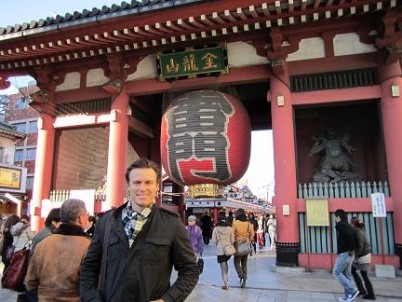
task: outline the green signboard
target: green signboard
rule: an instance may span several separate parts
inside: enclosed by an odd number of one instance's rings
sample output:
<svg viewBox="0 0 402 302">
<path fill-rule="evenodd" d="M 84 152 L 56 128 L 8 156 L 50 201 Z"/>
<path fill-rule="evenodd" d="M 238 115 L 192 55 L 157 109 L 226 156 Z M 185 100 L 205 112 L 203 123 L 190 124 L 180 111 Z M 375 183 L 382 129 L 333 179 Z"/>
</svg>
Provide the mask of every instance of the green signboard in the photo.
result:
<svg viewBox="0 0 402 302">
<path fill-rule="evenodd" d="M 227 53 L 226 48 L 222 47 L 210 47 L 212 48 L 192 49 L 187 49 L 181 52 L 162 53 L 158 53 L 158 68 L 160 81 L 186 77 L 195 77 L 202 74 L 214 74 L 219 73 L 224 74 L 228 72 Z"/>
</svg>

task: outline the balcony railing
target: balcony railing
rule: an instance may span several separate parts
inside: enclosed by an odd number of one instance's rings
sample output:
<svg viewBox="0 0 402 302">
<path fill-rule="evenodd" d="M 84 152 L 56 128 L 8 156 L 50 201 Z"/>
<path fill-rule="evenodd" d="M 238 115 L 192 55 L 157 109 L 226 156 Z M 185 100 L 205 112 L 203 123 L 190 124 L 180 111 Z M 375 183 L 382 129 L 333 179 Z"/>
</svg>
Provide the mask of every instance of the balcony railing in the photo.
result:
<svg viewBox="0 0 402 302">
<path fill-rule="evenodd" d="M 369 198 L 372 193 L 384 193 L 385 197 L 390 197 L 390 191 L 389 186 L 387 181 L 382 182 L 381 181 L 377 182 L 351 182 L 329 183 L 310 183 L 298 184 L 298 190 L 297 194 L 299 199 L 316 198 Z"/>
<path fill-rule="evenodd" d="M 62 202 L 70 198 L 71 194 L 72 191 L 75 193 L 80 190 L 51 190 L 49 199 L 53 202 Z M 106 195 L 104 191 L 105 190 L 96 190 L 93 196 L 94 196 L 94 202 L 97 201 L 105 201 L 106 199 Z M 83 192 L 83 193 L 89 191 L 87 190 L 81 190 Z M 88 194 L 86 194 L 87 198 Z"/>
</svg>

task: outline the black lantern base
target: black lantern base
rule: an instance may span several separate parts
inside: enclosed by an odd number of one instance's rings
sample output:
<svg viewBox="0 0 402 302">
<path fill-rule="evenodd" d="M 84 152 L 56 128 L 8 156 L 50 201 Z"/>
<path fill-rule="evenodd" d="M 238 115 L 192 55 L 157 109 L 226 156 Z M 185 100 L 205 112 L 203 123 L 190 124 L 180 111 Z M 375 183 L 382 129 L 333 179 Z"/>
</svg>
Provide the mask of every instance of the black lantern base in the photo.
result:
<svg viewBox="0 0 402 302">
<path fill-rule="evenodd" d="M 300 243 L 288 243 L 276 242 L 276 265 L 279 266 L 291 267 L 295 267 L 299 266 L 298 261 L 298 255 L 300 251 Z"/>
<path fill-rule="evenodd" d="M 402 269 L 402 244 L 395 243 L 395 253 L 399 258 L 399 269 Z"/>
</svg>

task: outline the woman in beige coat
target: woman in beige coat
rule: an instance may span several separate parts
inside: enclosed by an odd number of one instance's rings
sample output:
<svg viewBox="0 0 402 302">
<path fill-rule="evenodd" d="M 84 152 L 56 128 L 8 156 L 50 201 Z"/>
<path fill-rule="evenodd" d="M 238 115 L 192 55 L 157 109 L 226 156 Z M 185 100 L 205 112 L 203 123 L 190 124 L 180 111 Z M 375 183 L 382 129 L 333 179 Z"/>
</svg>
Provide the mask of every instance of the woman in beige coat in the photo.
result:
<svg viewBox="0 0 402 302">
<path fill-rule="evenodd" d="M 252 244 L 254 240 L 254 228 L 252 224 L 248 220 L 244 209 L 240 208 L 236 211 L 236 219 L 233 223 L 232 227 L 234 232 L 235 240 L 235 245 L 245 240 Z M 240 282 L 242 288 L 246 287 L 247 273 L 247 266 L 248 254 L 244 256 L 234 256 L 234 265 L 239 278 Z"/>
<path fill-rule="evenodd" d="M 224 248 L 229 245 L 233 245 L 235 241 L 233 229 L 226 223 L 226 217 L 223 215 L 219 216 L 217 224 L 213 231 L 212 236 L 211 242 L 217 245 L 217 260 L 220 265 L 222 279 L 224 284 L 221 288 L 225 290 L 229 290 L 228 277 L 228 265 L 227 261 L 232 257 L 225 254 Z"/>
</svg>

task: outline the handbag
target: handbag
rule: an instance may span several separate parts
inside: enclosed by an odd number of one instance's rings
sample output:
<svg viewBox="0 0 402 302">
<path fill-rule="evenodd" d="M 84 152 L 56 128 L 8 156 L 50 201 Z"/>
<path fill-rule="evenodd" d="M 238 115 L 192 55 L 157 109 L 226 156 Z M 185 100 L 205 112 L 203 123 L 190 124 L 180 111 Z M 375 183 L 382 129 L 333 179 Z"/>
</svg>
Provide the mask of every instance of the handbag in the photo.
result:
<svg viewBox="0 0 402 302">
<path fill-rule="evenodd" d="M 247 237 L 247 239 L 242 241 L 235 244 L 236 251 L 235 256 L 241 257 L 245 256 L 249 254 L 251 250 L 251 246 L 250 243 Z M 249 227 L 250 225 L 248 221 L 247 230 L 247 236 L 249 233 Z"/>
<path fill-rule="evenodd" d="M 231 244 L 224 247 L 224 252 L 226 256 L 231 256 L 235 254 L 236 253 L 236 249 L 234 245 Z"/>
<path fill-rule="evenodd" d="M 248 255 L 250 253 L 251 249 L 250 242 L 249 244 L 248 240 L 243 240 L 245 241 L 242 241 L 236 245 L 236 252 L 235 256 L 243 257 L 244 256 Z"/>
<path fill-rule="evenodd" d="M 225 245 L 223 249 L 226 256 L 231 256 L 235 254 L 236 253 L 236 249 L 233 244 L 230 244 L 226 246 Z M 220 233 L 218 231 L 217 233 L 218 238 L 220 241 L 222 237 Z"/>
<path fill-rule="evenodd" d="M 5 255 L 5 260 L 9 262 L 10 262 L 13 255 L 14 253 L 15 247 L 13 244 L 8 247 L 7 248 Z"/>
<path fill-rule="evenodd" d="M 204 261 L 202 257 L 203 256 L 200 256 L 197 261 L 197 263 L 199 270 L 199 274 L 202 274 L 204 269 Z"/>
<path fill-rule="evenodd" d="M 2 288 L 17 290 L 24 278 L 26 274 L 28 266 L 29 254 L 29 247 L 27 246 L 21 250 L 14 252 L 9 265 L 3 275 L 1 280 Z"/>
</svg>

